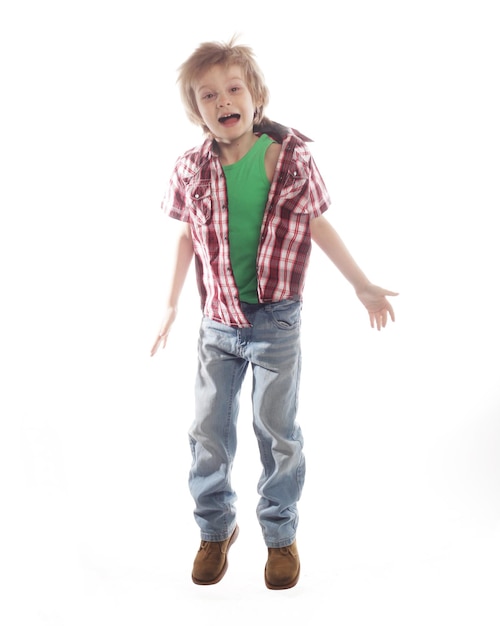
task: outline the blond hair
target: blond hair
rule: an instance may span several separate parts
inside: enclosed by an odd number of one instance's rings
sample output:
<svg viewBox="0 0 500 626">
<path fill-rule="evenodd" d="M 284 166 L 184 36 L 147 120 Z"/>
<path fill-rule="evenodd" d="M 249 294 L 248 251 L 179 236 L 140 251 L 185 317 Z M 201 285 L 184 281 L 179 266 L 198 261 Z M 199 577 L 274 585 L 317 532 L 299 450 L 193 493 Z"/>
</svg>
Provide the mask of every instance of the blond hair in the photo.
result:
<svg viewBox="0 0 500 626">
<path fill-rule="evenodd" d="M 269 92 L 262 73 L 256 62 L 253 50 L 249 46 L 235 44 L 236 37 L 232 37 L 228 43 L 216 42 L 203 42 L 180 67 L 177 81 L 180 88 L 181 98 L 188 117 L 195 124 L 201 126 L 206 134 L 211 134 L 207 126 L 206 126 L 198 109 L 194 89 L 195 83 L 203 73 L 215 65 L 221 65 L 225 67 L 232 65 L 238 65 L 242 70 L 245 81 L 254 101 L 261 103 L 256 109 L 254 124 L 260 124 L 264 118 L 264 109 L 269 101 Z"/>
</svg>

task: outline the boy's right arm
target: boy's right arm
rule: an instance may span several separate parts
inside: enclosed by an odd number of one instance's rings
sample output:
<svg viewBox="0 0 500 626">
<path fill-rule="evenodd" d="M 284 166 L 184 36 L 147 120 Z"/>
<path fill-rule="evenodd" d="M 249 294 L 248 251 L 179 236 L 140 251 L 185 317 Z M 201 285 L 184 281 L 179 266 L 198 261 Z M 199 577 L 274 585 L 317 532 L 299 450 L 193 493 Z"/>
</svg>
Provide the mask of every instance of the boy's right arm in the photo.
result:
<svg viewBox="0 0 500 626">
<path fill-rule="evenodd" d="M 165 347 L 169 331 L 176 317 L 178 301 L 190 266 L 193 255 L 193 247 L 191 235 L 190 224 L 182 221 L 177 239 L 175 251 L 172 275 L 167 295 L 166 311 L 157 336 L 151 350 L 151 357 L 155 354 L 160 346 Z"/>
</svg>

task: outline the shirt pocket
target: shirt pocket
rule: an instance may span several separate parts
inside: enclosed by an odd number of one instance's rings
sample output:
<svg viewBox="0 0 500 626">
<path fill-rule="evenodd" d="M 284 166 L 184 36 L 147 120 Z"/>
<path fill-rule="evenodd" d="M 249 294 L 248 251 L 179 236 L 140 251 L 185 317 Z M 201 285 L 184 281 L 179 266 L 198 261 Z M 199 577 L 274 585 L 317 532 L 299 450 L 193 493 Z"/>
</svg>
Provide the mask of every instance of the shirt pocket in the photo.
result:
<svg viewBox="0 0 500 626">
<path fill-rule="evenodd" d="M 302 205 L 301 200 L 308 194 L 308 183 L 309 179 L 308 172 L 305 166 L 298 162 L 293 162 L 287 170 L 282 176 L 282 184 L 279 196 L 280 200 L 289 211 L 297 211 L 302 212 Z"/>
<path fill-rule="evenodd" d="M 187 195 L 191 216 L 194 223 L 202 225 L 210 221 L 212 213 L 212 199 L 210 181 L 198 181 L 198 182 L 190 184 L 187 189 Z"/>
</svg>

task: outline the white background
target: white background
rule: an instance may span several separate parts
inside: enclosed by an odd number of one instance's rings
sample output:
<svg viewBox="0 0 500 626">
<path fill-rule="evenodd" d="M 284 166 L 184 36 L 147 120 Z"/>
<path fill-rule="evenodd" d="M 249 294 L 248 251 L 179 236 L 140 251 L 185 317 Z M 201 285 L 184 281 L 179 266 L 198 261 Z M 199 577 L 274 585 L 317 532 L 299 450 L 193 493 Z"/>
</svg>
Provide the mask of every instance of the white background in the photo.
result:
<svg viewBox="0 0 500 626">
<path fill-rule="evenodd" d="M 500 427 L 498 289 L 499 129 L 499 24 L 492 1 L 287 1 L 234 3 L 77 1 L 5 2 L 0 12 L 1 96 L 1 421 L 0 612 L 5 625 L 114 626 L 238 622 L 330 623 L 345 626 L 380 622 L 387 625 L 498 624 L 500 570 Z M 316 139 L 311 148 L 334 200 L 329 217 L 370 279 L 401 294 L 393 300 L 398 320 L 380 333 L 373 331 L 350 286 L 318 250 L 313 253 L 305 296 L 303 331 L 304 360 L 300 420 L 305 435 L 308 469 L 298 539 L 302 562 L 302 580 L 292 591 L 269 592 L 262 581 L 266 552 L 254 512 L 259 463 L 252 432 L 248 388 L 244 394 L 234 481 L 239 497 L 240 538 L 231 551 L 229 572 L 219 585 L 201 589 L 190 582 L 191 565 L 199 542 L 186 482 L 190 459 L 186 434 L 191 418 L 199 308 L 194 276 L 190 273 L 167 349 L 152 360 L 148 353 L 161 319 L 170 261 L 172 226 L 159 207 L 176 156 L 202 139 L 199 131 L 184 118 L 175 84 L 177 68 L 202 40 L 228 40 L 236 31 L 254 50 L 271 89 L 269 116 Z"/>
</svg>

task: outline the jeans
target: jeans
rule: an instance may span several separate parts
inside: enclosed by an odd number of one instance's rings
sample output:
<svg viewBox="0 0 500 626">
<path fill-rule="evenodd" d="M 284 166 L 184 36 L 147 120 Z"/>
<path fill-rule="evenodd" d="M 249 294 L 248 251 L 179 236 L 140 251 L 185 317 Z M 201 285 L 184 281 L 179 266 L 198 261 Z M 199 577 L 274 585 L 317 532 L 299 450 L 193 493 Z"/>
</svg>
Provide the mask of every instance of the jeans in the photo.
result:
<svg viewBox="0 0 500 626">
<path fill-rule="evenodd" d="M 204 317 L 201 324 L 199 342 L 199 361 L 195 387 L 195 419 L 189 431 L 192 461 L 189 477 L 189 487 L 195 502 L 194 516 L 201 531 L 201 539 L 208 541 L 222 541 L 230 536 L 236 524 L 235 493 L 231 485 L 231 472 L 237 444 L 236 430 L 241 388 L 248 365 L 252 365 L 253 379 L 252 392 L 253 426 L 259 447 L 262 471 L 258 484 L 259 499 L 257 513 L 266 546 L 277 548 L 289 545 L 294 542 L 298 520 L 297 504 L 303 487 L 305 472 L 302 434 L 296 419 L 301 363 L 300 336 L 301 302 L 287 300 L 271 304 L 242 304 L 243 311 L 251 324 L 251 328 L 233 328 Z"/>
</svg>

